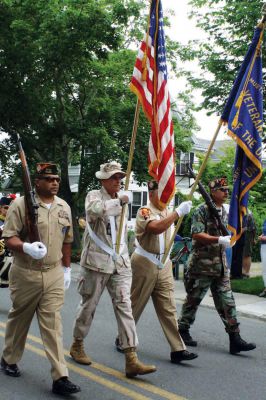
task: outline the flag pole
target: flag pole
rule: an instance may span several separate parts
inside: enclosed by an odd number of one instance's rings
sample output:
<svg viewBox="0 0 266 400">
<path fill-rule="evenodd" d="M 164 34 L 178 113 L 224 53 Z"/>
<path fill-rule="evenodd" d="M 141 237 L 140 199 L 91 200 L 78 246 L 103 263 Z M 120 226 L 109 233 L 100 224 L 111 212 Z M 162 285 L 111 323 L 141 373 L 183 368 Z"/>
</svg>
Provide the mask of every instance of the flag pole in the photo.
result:
<svg viewBox="0 0 266 400">
<path fill-rule="evenodd" d="M 196 178 L 193 184 L 190 192 L 188 196 L 188 200 L 192 200 L 193 196 L 193 195 L 200 180 L 204 170 L 205 170 L 209 156 L 212 150 L 220 130 L 223 123 L 222 119 L 220 119 L 212 140 L 207 151 L 206 155 L 200 168 Z M 165 263 L 172 246 L 175 237 L 180 227 L 183 220 L 183 216 L 180 216 L 176 225 L 175 228 L 174 232 L 167 247 L 164 255 L 162 259 L 162 263 L 164 264 Z"/>
<path fill-rule="evenodd" d="M 126 174 L 125 189 L 127 191 L 129 187 L 131 171 L 132 167 L 133 157 L 135 145 L 137 131 L 139 119 L 140 107 L 140 100 L 138 99 L 136 104 L 134 120 L 132 132 L 132 133 L 129 156 Z M 122 206 L 122 210 L 120 220 L 117 237 L 116 246 L 116 253 L 119 254 L 120 250 L 120 245 L 122 234 L 126 209 L 126 204 L 125 204 L 123 205 Z M 150 21 L 149 17 L 148 17 L 146 37 L 146 44 L 148 43 L 149 29 Z M 152 4 L 152 0 L 150 0 L 150 8 Z M 143 73 L 145 74 L 145 67 Z"/>
<path fill-rule="evenodd" d="M 214 136 L 210 144 L 207 152 L 194 183 L 188 196 L 189 200 L 192 200 L 193 194 L 196 189 L 196 188 L 204 170 L 206 166 L 208 159 L 213 147 L 221 127 L 226 121 L 221 118 L 220 119 L 217 128 L 214 134 Z M 183 220 L 183 216 L 181 216 L 178 220 L 173 234 L 167 247 L 164 255 L 162 259 L 162 263 L 165 263 L 174 241 L 175 236 L 177 233 L 180 227 Z M 263 24 L 263 29 L 265 28 L 266 18 L 266 3 L 264 3 L 261 10 L 262 15 L 262 19 L 259 24 Z"/>
<path fill-rule="evenodd" d="M 135 111 L 134 122 L 132 132 L 131 142 L 130 147 L 129 156 L 126 174 L 125 189 L 127 191 L 129 187 L 131 171 L 132 167 L 133 158 L 135 145 L 138 126 L 140 109 L 140 102 L 141 101 L 137 100 Z M 124 218 L 125 218 L 126 204 L 123 204 L 122 207 L 121 217 L 120 220 L 118 232 L 116 246 L 116 253 L 119 254 L 120 248 L 120 243 L 122 234 Z"/>
</svg>

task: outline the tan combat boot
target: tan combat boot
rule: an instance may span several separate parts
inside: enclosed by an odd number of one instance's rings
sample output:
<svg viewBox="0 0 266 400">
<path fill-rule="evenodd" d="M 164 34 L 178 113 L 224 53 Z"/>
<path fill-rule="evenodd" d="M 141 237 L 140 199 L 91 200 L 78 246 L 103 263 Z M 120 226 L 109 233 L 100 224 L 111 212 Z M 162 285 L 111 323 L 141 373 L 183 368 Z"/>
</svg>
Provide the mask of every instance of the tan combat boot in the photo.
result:
<svg viewBox="0 0 266 400">
<path fill-rule="evenodd" d="M 71 347 L 70 352 L 71 357 L 78 363 L 80 364 L 89 365 L 92 363 L 91 360 L 86 354 L 84 350 L 84 345 L 83 340 L 79 340 L 75 338 L 74 337 L 74 341 Z"/>
<path fill-rule="evenodd" d="M 132 347 L 124 350 L 126 361 L 126 375 L 129 379 L 138 375 L 143 375 L 151 373 L 156 371 L 156 367 L 153 365 L 146 365 L 139 361 L 134 347 Z"/>
</svg>

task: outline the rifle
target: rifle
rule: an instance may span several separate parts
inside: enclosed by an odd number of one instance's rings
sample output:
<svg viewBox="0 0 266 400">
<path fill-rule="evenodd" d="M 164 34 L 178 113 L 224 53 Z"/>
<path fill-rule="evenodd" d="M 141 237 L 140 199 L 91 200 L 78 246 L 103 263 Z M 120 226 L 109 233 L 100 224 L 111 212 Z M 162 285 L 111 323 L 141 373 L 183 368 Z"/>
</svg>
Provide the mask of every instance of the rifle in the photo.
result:
<svg viewBox="0 0 266 400">
<path fill-rule="evenodd" d="M 21 161 L 22 167 L 22 176 L 24 192 L 25 200 L 25 204 L 26 224 L 28 231 L 29 238 L 31 243 L 38 241 L 39 242 L 41 241 L 37 223 L 38 221 L 38 210 L 39 206 L 35 198 L 35 192 L 32 186 L 30 175 L 25 155 L 19 134 L 17 134 L 17 141 L 19 152 L 19 156 Z"/>
<path fill-rule="evenodd" d="M 198 185 L 199 191 L 206 203 L 209 208 L 210 211 L 214 218 L 218 228 L 223 236 L 227 236 L 230 234 L 229 233 L 226 227 L 222 221 L 218 210 L 215 204 L 210 195 L 206 190 L 201 182 L 199 180 Z M 191 176 L 195 179 L 196 179 L 196 175 L 190 166 L 188 166 L 188 170 Z"/>
</svg>

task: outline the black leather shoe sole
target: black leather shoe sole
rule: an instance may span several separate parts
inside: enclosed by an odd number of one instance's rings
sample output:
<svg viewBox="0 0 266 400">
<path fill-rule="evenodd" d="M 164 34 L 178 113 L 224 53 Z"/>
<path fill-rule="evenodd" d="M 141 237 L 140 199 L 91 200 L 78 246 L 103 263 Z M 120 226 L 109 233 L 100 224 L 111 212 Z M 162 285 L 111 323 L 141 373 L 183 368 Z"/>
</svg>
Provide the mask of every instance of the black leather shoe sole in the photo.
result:
<svg viewBox="0 0 266 400">
<path fill-rule="evenodd" d="M 197 358 L 198 356 L 198 354 L 194 353 L 186 352 L 188 351 L 184 351 L 182 352 L 175 352 L 171 353 L 170 358 L 171 356 L 171 363 L 178 364 L 183 361 L 189 361 Z"/>
<path fill-rule="evenodd" d="M 81 390 L 79 386 L 74 384 L 67 379 L 67 380 L 63 378 L 53 382 L 52 388 L 52 392 L 55 394 L 64 395 L 74 394 L 80 392 Z"/>
<path fill-rule="evenodd" d="M 52 388 L 52 392 L 55 394 L 61 395 L 64 396 L 77 393 L 81 391 L 82 390 L 78 387 L 75 389 L 70 390 L 72 391 L 67 390 L 63 390 L 62 388 L 60 389 Z"/>
<path fill-rule="evenodd" d="M 2 357 L 0 367 L 3 372 L 7 375 L 13 377 L 20 377 L 21 375 L 21 373 L 17 365 L 15 364 L 7 364 L 5 360 Z"/>
</svg>

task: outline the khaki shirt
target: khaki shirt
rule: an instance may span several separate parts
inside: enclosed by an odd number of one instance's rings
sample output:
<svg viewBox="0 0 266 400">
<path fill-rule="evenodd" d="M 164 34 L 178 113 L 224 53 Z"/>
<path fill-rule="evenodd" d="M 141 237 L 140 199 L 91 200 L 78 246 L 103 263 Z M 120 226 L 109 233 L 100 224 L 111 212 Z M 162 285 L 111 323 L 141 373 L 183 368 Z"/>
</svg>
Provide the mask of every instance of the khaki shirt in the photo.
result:
<svg viewBox="0 0 266 400">
<path fill-rule="evenodd" d="M 120 216 L 122 209 L 119 198 L 113 199 L 103 187 L 99 190 L 93 190 L 88 193 L 85 202 L 85 209 L 87 221 L 89 222 L 91 228 L 98 237 L 100 239 L 111 248 L 113 248 L 112 239 L 111 237 L 110 216 L 115 216 L 116 233 L 119 230 Z M 104 273 L 112 273 L 116 270 L 118 273 L 123 267 L 131 268 L 127 244 L 127 217 L 125 215 L 124 244 L 121 248 L 120 255 L 115 262 L 111 255 L 107 253 L 99 247 L 89 235 L 88 229 L 87 225 L 83 237 L 83 248 L 81 258 L 81 266 Z"/>
<path fill-rule="evenodd" d="M 143 249 L 149 252 L 154 254 L 159 255 L 160 251 L 159 239 L 159 235 L 147 232 L 146 231 L 146 227 L 148 223 L 154 220 L 160 219 L 164 219 L 168 215 L 169 211 L 167 209 L 161 210 L 157 209 L 155 206 L 150 203 L 149 205 L 140 208 L 137 213 L 135 231 L 136 238 L 139 243 Z M 166 249 L 169 243 L 171 236 L 171 227 L 165 232 L 163 233 L 164 237 L 164 242 L 165 246 L 164 250 Z"/>
<path fill-rule="evenodd" d="M 73 239 L 73 232 L 70 206 L 63 200 L 56 195 L 50 209 L 36 196 L 36 200 L 39 205 L 38 212 L 38 227 L 41 241 L 44 243 L 47 248 L 47 254 L 42 260 L 34 260 L 29 255 L 22 253 L 14 252 L 14 264 L 29 269 L 40 266 L 52 265 L 61 262 L 62 256 L 62 249 L 63 243 L 72 243 Z M 15 200 L 10 206 L 8 211 L 2 236 L 7 239 L 17 235 L 24 242 L 29 242 L 27 231 L 25 224 L 25 207 L 24 196 Z"/>
</svg>

